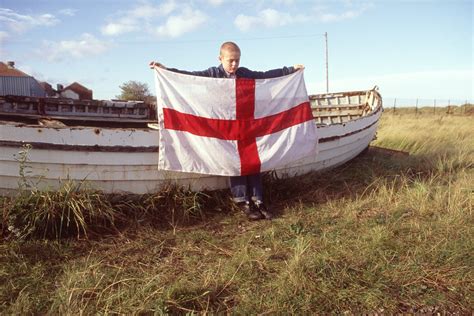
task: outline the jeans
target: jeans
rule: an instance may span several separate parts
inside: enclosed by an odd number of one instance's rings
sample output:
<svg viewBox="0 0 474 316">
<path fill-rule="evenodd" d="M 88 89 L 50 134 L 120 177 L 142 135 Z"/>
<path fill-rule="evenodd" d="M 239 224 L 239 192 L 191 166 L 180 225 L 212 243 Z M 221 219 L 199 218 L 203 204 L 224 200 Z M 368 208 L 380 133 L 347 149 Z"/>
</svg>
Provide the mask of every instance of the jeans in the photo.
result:
<svg viewBox="0 0 474 316">
<path fill-rule="evenodd" d="M 252 198 L 257 201 L 263 201 L 263 194 L 262 177 L 260 173 L 251 175 L 243 176 L 234 176 L 230 177 L 230 187 L 234 202 L 238 203 L 248 201 L 250 202 Z"/>
</svg>

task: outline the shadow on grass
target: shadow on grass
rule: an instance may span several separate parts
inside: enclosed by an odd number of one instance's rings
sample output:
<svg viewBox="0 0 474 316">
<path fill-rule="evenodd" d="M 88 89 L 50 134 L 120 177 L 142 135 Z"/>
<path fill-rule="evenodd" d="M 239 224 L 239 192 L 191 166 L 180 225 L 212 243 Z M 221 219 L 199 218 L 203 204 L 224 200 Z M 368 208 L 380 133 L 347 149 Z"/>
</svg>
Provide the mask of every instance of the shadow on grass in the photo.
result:
<svg viewBox="0 0 474 316">
<path fill-rule="evenodd" d="M 273 174 L 267 174 L 264 180 L 265 196 L 269 203 L 277 214 L 282 215 L 284 208 L 299 204 L 308 207 L 317 206 L 331 201 L 335 201 L 343 198 L 349 200 L 354 199 L 372 189 L 372 185 L 376 180 L 385 179 L 391 179 L 395 182 L 397 178 L 405 176 L 411 179 L 428 177 L 431 172 L 430 168 L 425 163 L 425 168 L 420 168 L 421 164 L 419 158 L 410 156 L 406 154 L 380 150 L 371 147 L 354 159 L 336 168 L 322 172 L 314 172 L 292 178 L 279 179 Z"/>
<path fill-rule="evenodd" d="M 367 190 L 370 185 L 377 179 L 383 178 L 394 179 L 403 175 L 412 178 L 418 178 L 430 175 L 430 169 L 420 169 L 419 159 L 405 155 L 399 155 L 395 153 L 369 149 L 351 161 L 333 169 L 322 172 L 314 172 L 291 178 L 280 179 L 273 173 L 266 173 L 263 178 L 264 190 L 264 196 L 267 204 L 278 217 L 282 215 L 286 207 L 291 207 L 295 205 L 313 206 L 343 198 L 348 199 L 355 198 Z M 165 230 L 180 227 L 191 227 L 195 225 L 213 225 L 232 214 L 238 213 L 231 202 L 231 196 L 229 190 L 195 192 L 172 186 L 156 194 L 137 196 L 126 196 L 120 195 L 111 197 L 115 208 L 127 214 L 127 218 L 132 220 L 123 224 L 129 228 L 148 224 L 157 229 Z"/>
</svg>

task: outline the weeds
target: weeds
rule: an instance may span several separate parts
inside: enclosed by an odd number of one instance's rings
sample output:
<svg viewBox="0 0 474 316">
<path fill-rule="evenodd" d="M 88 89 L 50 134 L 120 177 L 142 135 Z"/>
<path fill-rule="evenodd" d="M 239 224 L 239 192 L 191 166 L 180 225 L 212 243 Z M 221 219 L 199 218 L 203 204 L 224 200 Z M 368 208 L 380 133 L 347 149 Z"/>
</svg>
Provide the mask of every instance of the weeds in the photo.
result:
<svg viewBox="0 0 474 316">
<path fill-rule="evenodd" d="M 131 195 L 107 195 L 87 187 L 87 182 L 65 181 L 56 191 L 23 190 L 19 195 L 12 199 L 4 199 L 5 205 L 2 226 L 7 227 L 12 237 L 19 239 L 37 238 L 58 239 L 70 237 L 87 238 L 91 233 L 97 236 L 117 232 L 117 225 L 122 226 L 132 225 L 136 223 L 152 223 L 159 227 L 168 226 L 175 227 L 179 225 L 201 221 L 214 212 L 220 212 L 230 209 L 231 205 L 226 192 L 195 192 L 173 185 L 167 186 L 157 193 L 143 196 Z"/>
<path fill-rule="evenodd" d="M 19 152 L 15 160 L 19 162 L 19 173 L 20 179 L 18 185 L 20 190 L 23 191 L 29 189 L 33 187 L 28 180 L 28 177 L 31 172 L 29 165 L 27 164 L 29 160 L 28 155 L 32 147 L 30 144 L 25 144 Z"/>
<path fill-rule="evenodd" d="M 39 191 L 35 190 L 21 193 L 6 208 L 8 229 L 17 239 L 38 238 L 53 238 L 58 239 L 73 236 L 80 237 L 87 236 L 92 227 L 97 232 L 104 232 L 114 228 L 114 224 L 122 217 L 100 193 L 82 188 L 80 184 L 67 181 L 57 191 Z"/>
</svg>

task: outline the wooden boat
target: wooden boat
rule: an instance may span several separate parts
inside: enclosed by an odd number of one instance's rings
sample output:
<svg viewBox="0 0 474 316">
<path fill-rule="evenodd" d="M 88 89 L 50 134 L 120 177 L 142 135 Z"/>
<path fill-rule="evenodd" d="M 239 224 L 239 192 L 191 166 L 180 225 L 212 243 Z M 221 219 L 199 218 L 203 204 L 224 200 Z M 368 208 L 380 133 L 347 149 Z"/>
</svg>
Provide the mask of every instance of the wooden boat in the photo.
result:
<svg viewBox="0 0 474 316">
<path fill-rule="evenodd" d="M 40 189 L 56 189 L 66 180 L 87 181 L 92 187 L 107 193 L 126 193 L 143 194 L 159 191 L 162 186 L 171 182 L 188 187 L 195 190 L 228 188 L 228 177 L 173 172 L 158 170 L 158 133 L 152 108 L 141 102 L 83 101 L 64 99 L 21 97 L 0 97 L 0 194 L 10 194 L 18 190 L 21 178 L 20 171 Z M 331 168 L 344 163 L 355 157 L 365 149 L 374 138 L 382 111 L 382 99 L 376 87 L 371 90 L 311 95 L 310 99 L 319 135 L 319 151 L 316 155 L 283 167 L 274 171 L 282 178 Z M 26 155 L 27 160 L 21 163 L 19 153 L 27 143 L 31 146 Z"/>
</svg>

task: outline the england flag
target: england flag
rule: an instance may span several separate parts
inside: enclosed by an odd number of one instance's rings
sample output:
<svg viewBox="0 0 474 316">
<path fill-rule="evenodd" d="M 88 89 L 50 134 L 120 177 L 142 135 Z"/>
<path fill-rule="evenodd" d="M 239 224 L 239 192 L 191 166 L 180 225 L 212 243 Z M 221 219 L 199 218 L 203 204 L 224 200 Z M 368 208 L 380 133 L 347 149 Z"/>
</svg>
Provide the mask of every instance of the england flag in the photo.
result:
<svg viewBox="0 0 474 316">
<path fill-rule="evenodd" d="M 303 69 L 289 75 L 271 79 L 213 78 L 193 76 L 155 68 L 155 80 L 157 95 L 157 109 L 160 132 L 159 147 L 159 169 L 224 176 L 248 175 L 281 168 L 306 157 L 315 155 L 317 151 L 317 130 L 313 117 L 304 81 Z"/>
</svg>

